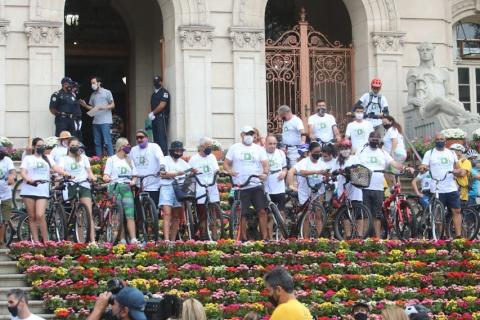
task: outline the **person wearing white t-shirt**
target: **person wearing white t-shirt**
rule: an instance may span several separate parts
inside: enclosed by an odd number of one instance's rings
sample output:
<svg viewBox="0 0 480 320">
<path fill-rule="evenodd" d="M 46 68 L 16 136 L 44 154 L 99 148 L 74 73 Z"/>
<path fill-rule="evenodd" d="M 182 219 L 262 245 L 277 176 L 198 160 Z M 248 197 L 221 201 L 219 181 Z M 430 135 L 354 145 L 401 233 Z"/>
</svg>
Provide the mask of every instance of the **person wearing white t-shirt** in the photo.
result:
<svg viewBox="0 0 480 320">
<path fill-rule="evenodd" d="M 0 226 L 0 247 L 4 247 L 5 232 L 5 228 L 6 222 L 10 219 L 12 208 L 12 186 L 15 182 L 16 172 L 13 162 L 10 157 L 6 157 L 6 149 L 0 143 L 0 190 L 1 212 L 3 218 L 3 222 Z"/>
<path fill-rule="evenodd" d="M 59 142 L 51 151 L 49 155 L 53 159 L 55 164 L 58 164 L 59 160 L 63 157 L 67 155 L 68 151 L 68 142 L 71 137 L 72 137 L 69 131 L 62 131 L 59 136 L 58 138 L 58 142 Z"/>
<path fill-rule="evenodd" d="M 312 142 L 309 146 L 309 156 L 297 163 L 294 168 L 297 176 L 297 188 L 293 185 L 288 186 L 293 190 L 297 189 L 298 193 L 298 198 L 300 205 L 305 204 L 311 195 L 313 190 L 308 185 L 317 186 L 323 182 L 323 177 L 328 174 L 327 168 L 325 164 L 321 159 L 322 158 L 321 147 L 318 142 Z M 321 212 L 315 212 L 315 224 L 317 236 L 320 237 L 320 233 L 323 229 L 324 221 Z M 319 196 L 325 191 L 323 185 L 318 191 Z M 310 230 L 303 230 L 304 234 L 311 234 Z M 310 228 L 307 224 L 306 229 Z"/>
<path fill-rule="evenodd" d="M 374 131 L 372 124 L 364 119 L 363 114 L 363 106 L 357 105 L 355 107 L 354 114 L 355 120 L 349 123 L 347 126 L 345 134 L 346 137 L 351 140 L 352 144 L 352 150 L 355 154 L 362 149 L 368 142 L 368 138 L 370 133 Z"/>
<path fill-rule="evenodd" d="M 337 125 L 335 117 L 332 115 L 327 113 L 327 108 L 325 100 L 319 98 L 316 103 L 317 109 L 317 113 L 312 115 L 308 118 L 309 134 L 311 141 L 316 141 L 322 143 L 327 143 L 331 142 L 335 139 L 338 143 L 341 138 Z"/>
<path fill-rule="evenodd" d="M 163 227 L 164 239 L 168 241 L 175 241 L 179 230 L 180 220 L 183 208 L 183 203 L 179 202 L 175 194 L 173 186 L 173 181 L 175 180 L 181 183 L 185 180 L 185 171 L 190 170 L 190 165 L 182 159 L 183 154 L 185 150 L 181 141 L 174 141 L 170 144 L 169 155 L 164 158 L 161 165 L 162 167 L 160 172 L 161 178 L 161 183 L 159 203 L 162 209 L 164 222 Z"/>
<path fill-rule="evenodd" d="M 423 161 L 420 167 L 421 172 L 430 171 L 432 180 L 430 184 L 430 192 L 435 193 L 437 187 L 437 183 L 433 180 L 441 180 L 445 177 L 443 181 L 438 182 L 439 199 L 443 205 L 447 207 L 452 211 L 455 234 L 456 237 L 461 237 L 462 223 L 460 200 L 460 196 L 457 185 L 455 181 L 455 176 L 460 176 L 463 171 L 460 167 L 457 155 L 452 151 L 445 147 L 446 140 L 444 135 L 438 132 L 435 137 L 435 148 L 427 151 L 424 155 Z"/>
<path fill-rule="evenodd" d="M 64 176 L 69 176 L 72 181 L 81 184 L 77 185 L 69 183 L 67 188 L 68 192 L 68 199 L 74 198 L 78 192 L 80 200 L 89 210 L 90 227 L 88 240 L 91 242 L 95 242 L 95 227 L 92 214 L 92 195 L 89 181 L 85 181 L 88 180 L 94 182 L 96 179 L 91 169 L 89 160 L 85 155 L 81 153 L 80 144 L 80 140 L 76 137 L 71 137 L 68 142 L 68 154 L 60 159 L 54 168 L 56 172 Z M 78 242 L 86 242 L 88 239 L 78 239 Z"/>
<path fill-rule="evenodd" d="M 219 171 L 219 166 L 216 157 L 211 153 L 213 141 L 207 137 L 199 139 L 198 149 L 198 153 L 191 157 L 189 161 L 189 166 L 198 172 L 197 179 L 204 185 L 208 185 L 212 183 L 216 172 Z M 207 192 L 206 188 L 201 186 L 197 182 L 196 187 L 197 207 L 197 211 L 200 222 L 200 235 L 201 239 L 206 240 L 208 239 L 207 230 L 207 219 L 205 202 L 206 198 L 205 196 Z M 215 182 L 212 186 L 208 187 L 209 203 L 218 203 L 220 199 L 217 183 Z M 218 236 L 220 230 L 216 230 L 217 226 L 217 223 L 212 223 L 211 227 L 213 236 Z M 216 215 L 220 212 L 214 212 L 216 207 L 212 207 L 212 214 Z M 217 221 L 217 219 L 222 217 L 211 217 L 213 221 Z"/>
<path fill-rule="evenodd" d="M 306 140 L 306 134 L 304 129 L 304 125 L 301 119 L 292 113 L 290 106 L 283 105 L 278 108 L 278 116 L 283 120 L 282 133 L 282 144 L 286 147 L 286 151 L 288 162 L 288 168 L 292 167 L 296 164 L 298 159 L 300 156 L 298 152 L 298 146 L 305 144 Z"/>
<path fill-rule="evenodd" d="M 376 132 L 370 132 L 368 145 L 358 152 L 357 157 L 360 163 L 372 171 L 381 170 L 386 170 L 390 166 L 402 171 L 407 169 L 404 165 L 395 161 L 389 154 L 379 147 L 380 143 L 380 135 Z M 374 226 L 375 236 L 379 238 L 381 234 L 381 220 L 383 215 L 382 206 L 384 199 L 384 172 L 372 172 L 370 184 L 367 188 L 363 189 L 363 202 L 369 209 L 374 219 Z M 410 167 L 409 171 L 413 171 Z"/>
<path fill-rule="evenodd" d="M 31 313 L 28 306 L 28 297 L 27 292 L 21 289 L 11 289 L 7 294 L 7 306 L 9 311 L 11 315 L 11 320 L 43 320 L 45 319 Z"/>
<path fill-rule="evenodd" d="M 371 82 L 371 91 L 363 94 L 360 98 L 356 105 L 360 105 L 364 107 L 364 115 L 368 122 L 369 121 L 377 132 L 382 136 L 384 132 L 381 119 L 383 115 L 388 115 L 388 103 L 386 97 L 380 93 L 382 85 L 382 81 L 378 78 L 374 78 Z"/>
<path fill-rule="evenodd" d="M 242 142 L 234 144 L 229 148 L 224 160 L 224 170 L 233 177 L 233 181 L 235 185 L 243 185 L 251 175 L 255 175 L 260 176 L 263 181 L 266 179 L 269 172 L 268 160 L 265 149 L 253 143 L 255 139 L 255 133 L 254 128 L 250 126 L 246 126 L 242 130 L 241 134 Z M 246 221 L 245 216 L 249 214 L 249 206 L 253 205 L 258 215 L 261 236 L 263 240 L 268 240 L 267 211 L 266 213 L 267 202 L 262 184 L 259 180 L 253 177 L 248 185 L 239 189 L 235 190 L 235 198 L 239 198 L 241 203 L 240 236 L 241 240 L 251 240 L 246 238 Z"/>
<path fill-rule="evenodd" d="M 158 144 L 149 142 L 147 133 L 143 130 L 138 130 L 136 133 L 136 137 L 137 145 L 133 147 L 129 155 L 134 163 L 139 176 L 156 175 L 158 176 L 151 176 L 143 179 L 143 190 L 148 193 L 150 197 L 154 202 L 156 207 L 158 206 L 159 198 L 160 180 L 160 176 L 159 174 L 162 160 L 164 159 L 164 155 L 159 145 Z"/>
<path fill-rule="evenodd" d="M 127 221 L 127 229 L 131 244 L 139 243 L 136 238 L 135 215 L 134 197 L 132 192 L 131 187 L 136 185 L 136 176 L 137 174 L 134 162 L 132 160 L 129 156 L 131 150 L 131 146 L 126 138 L 118 138 L 115 145 L 116 154 L 108 158 L 105 166 L 103 178 L 104 182 L 109 183 L 108 192 L 114 195 L 117 200 L 121 201 L 124 214 Z M 125 243 L 125 232 L 122 232 L 122 236 L 121 243 Z"/>
<path fill-rule="evenodd" d="M 32 140 L 33 154 L 25 157 L 20 165 L 21 175 L 23 181 L 20 194 L 25 205 L 29 218 L 29 226 L 33 241 L 38 243 L 39 239 L 38 229 L 39 227 L 43 242 L 48 241 L 48 234 L 45 213 L 48 204 L 49 194 L 49 184 L 52 165 L 54 164 L 53 159 L 45 155 L 45 144 L 43 138 L 36 138 Z"/>
<path fill-rule="evenodd" d="M 383 126 L 386 131 L 383 140 L 383 148 L 386 152 L 390 154 L 394 160 L 401 163 L 405 162 L 407 157 L 407 153 L 404 141 L 403 132 L 401 125 L 395 121 L 395 119 L 391 116 L 384 116 L 382 120 L 383 122 Z M 386 174 L 385 177 L 387 181 L 389 186 L 393 186 L 395 182 L 395 177 L 391 174 Z M 395 170 L 390 169 L 389 171 L 395 172 Z"/>
</svg>

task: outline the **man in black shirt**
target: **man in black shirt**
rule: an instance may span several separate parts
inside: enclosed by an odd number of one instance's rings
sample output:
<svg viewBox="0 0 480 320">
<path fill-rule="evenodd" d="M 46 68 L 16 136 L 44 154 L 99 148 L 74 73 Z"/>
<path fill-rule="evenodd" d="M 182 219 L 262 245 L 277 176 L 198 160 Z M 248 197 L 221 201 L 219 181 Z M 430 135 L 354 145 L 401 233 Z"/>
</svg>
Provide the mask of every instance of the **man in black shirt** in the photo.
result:
<svg viewBox="0 0 480 320">
<path fill-rule="evenodd" d="M 58 137 L 61 131 L 69 131 L 72 135 L 75 132 L 74 115 L 77 106 L 77 102 L 75 96 L 71 93 L 73 80 L 68 77 L 64 77 L 61 82 L 62 85 L 62 89 L 57 91 L 52 94 L 50 101 L 49 109 L 52 114 L 55 115 L 55 135 Z"/>
<path fill-rule="evenodd" d="M 153 84 L 155 89 L 151 97 L 151 111 L 148 116 L 152 122 L 152 126 L 153 136 L 154 142 L 158 144 L 161 148 L 165 156 L 168 152 L 167 143 L 167 134 L 168 120 L 170 109 L 170 94 L 163 86 L 162 80 L 161 76 L 155 76 L 153 80 Z"/>
</svg>

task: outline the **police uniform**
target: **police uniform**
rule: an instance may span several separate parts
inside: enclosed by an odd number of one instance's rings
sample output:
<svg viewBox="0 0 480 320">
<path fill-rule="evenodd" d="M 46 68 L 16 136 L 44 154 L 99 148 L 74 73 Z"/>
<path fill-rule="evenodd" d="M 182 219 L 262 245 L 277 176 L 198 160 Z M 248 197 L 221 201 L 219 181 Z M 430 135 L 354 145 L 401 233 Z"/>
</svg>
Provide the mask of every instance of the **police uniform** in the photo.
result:
<svg viewBox="0 0 480 320">
<path fill-rule="evenodd" d="M 77 109 L 79 107 L 77 101 L 75 97 L 71 92 L 67 92 L 62 89 L 53 93 L 50 100 L 50 104 L 49 108 L 57 111 L 55 118 L 55 135 L 58 137 L 61 131 L 69 131 L 73 135 L 75 132 L 75 125 L 74 121 L 75 117 L 75 113 L 79 113 Z"/>
<path fill-rule="evenodd" d="M 166 101 L 166 106 L 161 112 L 156 114 L 155 118 L 152 122 L 152 126 L 153 136 L 154 142 L 158 144 L 161 148 L 163 153 L 167 155 L 168 150 L 167 143 L 167 139 L 168 121 L 170 109 L 170 94 L 165 88 L 161 87 L 156 92 L 154 91 L 151 97 L 151 111 L 153 111 L 162 101 Z"/>
</svg>

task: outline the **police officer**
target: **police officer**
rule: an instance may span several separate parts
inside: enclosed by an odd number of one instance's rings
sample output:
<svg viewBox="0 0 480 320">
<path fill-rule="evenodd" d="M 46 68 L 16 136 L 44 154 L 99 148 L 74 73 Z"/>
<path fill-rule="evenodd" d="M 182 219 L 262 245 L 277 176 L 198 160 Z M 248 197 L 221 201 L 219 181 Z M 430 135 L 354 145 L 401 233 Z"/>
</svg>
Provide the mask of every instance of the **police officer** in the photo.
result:
<svg viewBox="0 0 480 320">
<path fill-rule="evenodd" d="M 74 115 L 75 110 L 78 105 L 75 96 L 71 93 L 73 80 L 68 77 L 64 77 L 61 81 L 62 89 L 53 93 L 50 100 L 49 110 L 55 117 L 55 135 L 58 137 L 61 131 L 68 131 L 72 134 L 75 132 Z"/>
<path fill-rule="evenodd" d="M 161 148 L 165 156 L 168 152 L 167 141 L 167 132 L 168 120 L 170 109 L 170 94 L 163 86 L 162 76 L 155 76 L 153 79 L 154 91 L 151 97 L 151 111 L 148 116 L 152 122 L 152 126 L 153 136 L 154 142 L 158 144 Z"/>
</svg>

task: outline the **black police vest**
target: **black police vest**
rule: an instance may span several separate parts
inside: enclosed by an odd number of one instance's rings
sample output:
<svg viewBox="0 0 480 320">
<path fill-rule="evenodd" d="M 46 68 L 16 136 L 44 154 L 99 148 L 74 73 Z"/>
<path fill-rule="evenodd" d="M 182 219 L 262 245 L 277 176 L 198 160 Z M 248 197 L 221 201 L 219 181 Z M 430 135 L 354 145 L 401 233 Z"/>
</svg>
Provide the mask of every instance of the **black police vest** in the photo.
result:
<svg viewBox="0 0 480 320">
<path fill-rule="evenodd" d="M 75 98 L 71 93 L 67 93 L 62 91 L 60 91 L 57 96 L 58 101 L 57 104 L 57 110 L 60 112 L 72 114 L 76 112 L 77 106 L 77 102 Z"/>
<path fill-rule="evenodd" d="M 160 113 L 160 115 L 167 116 L 169 115 L 170 107 L 170 94 L 167 90 L 162 87 L 157 91 L 159 92 L 153 92 L 152 96 L 151 97 L 151 111 L 152 111 L 159 105 L 161 101 L 166 101 L 166 107 Z M 166 99 L 165 96 L 165 92 L 168 96 Z"/>
</svg>

